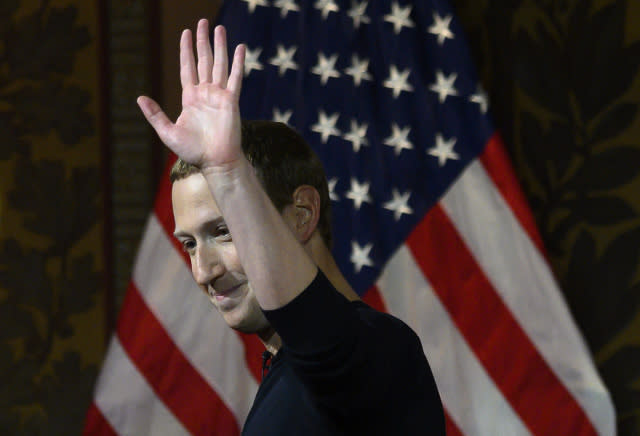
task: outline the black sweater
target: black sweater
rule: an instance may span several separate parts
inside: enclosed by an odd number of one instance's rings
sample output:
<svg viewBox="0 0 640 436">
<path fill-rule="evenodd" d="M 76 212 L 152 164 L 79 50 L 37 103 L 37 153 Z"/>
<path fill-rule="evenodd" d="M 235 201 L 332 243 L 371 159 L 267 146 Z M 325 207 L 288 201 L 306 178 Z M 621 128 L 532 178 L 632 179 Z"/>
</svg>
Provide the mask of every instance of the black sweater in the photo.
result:
<svg viewBox="0 0 640 436">
<path fill-rule="evenodd" d="M 444 435 L 444 415 L 437 388 L 417 335 L 404 323 L 391 315 L 378 312 L 361 302 L 350 302 L 335 289 L 320 271 L 314 280 L 305 291 L 284 307 L 265 313 L 271 324 L 281 337 L 284 345 L 273 359 L 271 367 L 259 389 L 243 430 L 243 435 L 339 435 L 343 434 L 392 435 Z"/>
</svg>

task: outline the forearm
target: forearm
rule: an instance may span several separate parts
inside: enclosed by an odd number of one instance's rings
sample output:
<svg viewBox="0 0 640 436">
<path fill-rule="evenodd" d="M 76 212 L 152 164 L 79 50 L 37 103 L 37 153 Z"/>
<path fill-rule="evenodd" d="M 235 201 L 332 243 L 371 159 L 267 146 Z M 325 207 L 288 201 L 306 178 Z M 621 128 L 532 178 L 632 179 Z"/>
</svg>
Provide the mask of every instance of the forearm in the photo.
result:
<svg viewBox="0 0 640 436">
<path fill-rule="evenodd" d="M 245 159 L 231 169 L 216 167 L 203 169 L 204 176 L 229 229 L 241 262 L 261 307 L 267 310 L 280 308 L 297 296 L 310 284 L 317 272 L 317 267 L 298 241 L 268 197 L 257 178 L 253 167 Z"/>
</svg>

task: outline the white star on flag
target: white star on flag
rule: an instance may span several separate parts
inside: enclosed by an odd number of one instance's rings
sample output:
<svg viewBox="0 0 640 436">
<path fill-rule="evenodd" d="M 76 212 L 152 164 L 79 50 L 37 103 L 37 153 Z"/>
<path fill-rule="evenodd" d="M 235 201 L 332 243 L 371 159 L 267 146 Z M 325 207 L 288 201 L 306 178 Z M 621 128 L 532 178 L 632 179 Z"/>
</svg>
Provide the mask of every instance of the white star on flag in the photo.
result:
<svg viewBox="0 0 640 436">
<path fill-rule="evenodd" d="M 394 218 L 397 222 L 403 214 L 412 214 L 413 212 L 412 208 L 408 206 L 408 201 L 411 193 L 408 191 L 401 195 L 395 187 L 392 191 L 393 199 L 383 204 L 383 207 L 386 209 L 394 212 Z"/>
<path fill-rule="evenodd" d="M 479 104 L 481 112 L 484 114 L 487 112 L 489 103 L 487 94 L 482 87 L 478 85 L 476 93 L 472 94 L 469 98 L 471 102 Z"/>
<path fill-rule="evenodd" d="M 278 107 L 274 107 L 273 110 L 273 118 L 272 116 L 273 121 L 277 122 L 281 122 L 288 125 L 290 119 L 292 115 L 292 110 L 288 110 L 284 112 L 281 112 Z"/>
<path fill-rule="evenodd" d="M 391 65 L 390 68 L 389 78 L 383 82 L 383 86 L 384 86 L 393 90 L 393 97 L 396 98 L 399 96 L 402 91 L 411 92 L 415 89 L 408 83 L 408 77 L 410 73 L 409 67 L 401 72 L 400 73 L 395 65 Z"/>
<path fill-rule="evenodd" d="M 263 49 L 259 47 L 253 50 L 249 49 L 249 47 L 246 47 L 246 50 L 244 66 L 244 77 L 248 76 L 252 70 L 263 70 L 263 65 L 259 61 L 259 57 Z"/>
<path fill-rule="evenodd" d="M 352 252 L 350 257 L 350 261 L 354 264 L 355 273 L 359 273 L 363 266 L 374 266 L 373 262 L 370 258 L 369 255 L 373 245 L 371 242 L 362 247 L 356 242 L 352 240 Z"/>
<path fill-rule="evenodd" d="M 448 96 L 452 96 L 459 95 L 457 91 L 454 87 L 454 83 L 457 77 L 457 73 L 452 73 L 446 78 L 442 71 L 438 70 L 436 72 L 436 83 L 429 86 L 429 89 L 435 92 L 439 95 L 439 102 L 443 104 Z"/>
<path fill-rule="evenodd" d="M 299 6 L 297 6 L 294 0 L 276 0 L 274 4 L 274 6 L 280 8 L 281 10 L 281 17 L 284 18 L 286 17 L 289 11 L 299 11 Z"/>
<path fill-rule="evenodd" d="M 339 201 L 339 197 L 335 192 L 335 188 L 338 181 L 338 177 L 333 177 L 335 178 L 332 178 L 327 181 L 330 200 L 335 201 Z"/>
<path fill-rule="evenodd" d="M 356 120 L 351 120 L 350 131 L 344 135 L 344 139 L 352 143 L 353 149 L 357 153 L 362 145 L 368 145 L 366 135 L 368 124 L 364 123 L 359 126 Z"/>
<path fill-rule="evenodd" d="M 277 48 L 277 52 L 276 56 L 269 60 L 271 64 L 278 67 L 279 71 L 279 75 L 282 76 L 286 73 L 287 69 L 298 70 L 298 64 L 292 60 L 298 47 L 294 46 L 287 49 L 282 44 L 278 44 Z"/>
<path fill-rule="evenodd" d="M 333 113 L 332 115 L 328 116 L 323 110 L 319 110 L 319 117 L 317 123 L 310 127 L 312 131 L 321 134 L 322 143 L 326 143 L 331 135 L 336 136 L 340 136 L 340 132 L 335 126 L 339 117 L 339 113 Z"/>
<path fill-rule="evenodd" d="M 248 3 L 248 8 L 251 14 L 255 11 L 256 7 L 257 6 L 261 6 L 268 7 L 269 5 L 266 0 L 242 0 Z"/>
<path fill-rule="evenodd" d="M 360 184 L 355 178 L 351 178 L 351 189 L 347 192 L 346 197 L 354 202 L 355 209 L 359 210 L 361 206 L 364 202 L 372 203 L 371 197 L 369 195 L 368 191 L 371 183 L 367 182 Z"/>
<path fill-rule="evenodd" d="M 352 76 L 355 86 L 359 86 L 362 80 L 373 80 L 372 76 L 368 73 L 367 69 L 368 69 L 369 60 L 367 59 L 360 60 L 357 54 L 353 54 L 351 60 L 351 66 L 345 69 L 345 74 Z"/>
<path fill-rule="evenodd" d="M 441 134 L 437 132 L 436 137 L 436 145 L 432 148 L 427 151 L 429 155 L 437 157 L 439 166 L 441 167 L 445 165 L 448 159 L 454 160 L 458 160 L 459 156 L 453 149 L 454 146 L 457 140 L 454 136 L 448 140 L 445 140 Z"/>
<path fill-rule="evenodd" d="M 322 15 L 323 19 L 326 19 L 329 13 L 332 12 L 337 12 L 339 11 L 339 7 L 334 3 L 334 0 L 317 0 L 314 6 L 317 9 L 322 11 Z"/>
<path fill-rule="evenodd" d="M 364 14 L 368 5 L 368 1 L 357 2 L 356 0 L 352 0 L 352 7 L 347 13 L 349 17 L 353 19 L 355 29 L 360 27 L 360 23 L 370 24 L 370 18 Z"/>
<path fill-rule="evenodd" d="M 311 71 L 314 74 L 321 76 L 321 81 L 322 85 L 325 85 L 330 77 L 336 78 L 340 77 L 340 73 L 335 69 L 335 64 L 338 57 L 337 53 L 329 57 L 330 58 L 325 57 L 323 53 L 319 52 L 318 55 L 318 61 L 317 65 L 312 68 Z"/>
<path fill-rule="evenodd" d="M 428 32 L 437 36 L 438 45 L 442 45 L 447 38 L 452 39 L 454 38 L 454 34 L 450 31 L 449 27 L 452 19 L 452 15 L 448 15 L 443 18 L 437 12 L 433 12 L 434 24 L 428 28 Z"/>
<path fill-rule="evenodd" d="M 396 123 L 392 123 L 392 135 L 384 140 L 384 144 L 395 148 L 395 154 L 399 155 L 403 149 L 413 149 L 413 145 L 407 138 L 407 137 L 411 130 L 409 126 L 402 128 L 399 127 Z"/>
<path fill-rule="evenodd" d="M 392 9 L 391 13 L 384 16 L 384 20 L 393 24 L 395 33 L 399 34 L 403 27 L 415 27 L 414 23 L 409 17 L 411 12 L 412 6 L 406 6 L 405 8 L 401 8 L 395 0 L 392 5 Z"/>
</svg>

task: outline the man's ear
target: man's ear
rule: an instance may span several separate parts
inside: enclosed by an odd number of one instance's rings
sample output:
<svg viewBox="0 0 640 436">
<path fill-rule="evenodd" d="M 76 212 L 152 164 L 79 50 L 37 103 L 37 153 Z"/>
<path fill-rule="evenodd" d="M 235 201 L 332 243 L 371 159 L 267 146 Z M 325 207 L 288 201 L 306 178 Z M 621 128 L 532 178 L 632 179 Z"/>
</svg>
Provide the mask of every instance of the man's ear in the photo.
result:
<svg viewBox="0 0 640 436">
<path fill-rule="evenodd" d="M 309 185 L 300 185 L 294 192 L 292 196 L 293 201 L 294 225 L 294 232 L 301 243 L 306 243 L 313 234 L 317 227 L 320 215 L 320 196 L 317 190 L 313 187 Z"/>
</svg>

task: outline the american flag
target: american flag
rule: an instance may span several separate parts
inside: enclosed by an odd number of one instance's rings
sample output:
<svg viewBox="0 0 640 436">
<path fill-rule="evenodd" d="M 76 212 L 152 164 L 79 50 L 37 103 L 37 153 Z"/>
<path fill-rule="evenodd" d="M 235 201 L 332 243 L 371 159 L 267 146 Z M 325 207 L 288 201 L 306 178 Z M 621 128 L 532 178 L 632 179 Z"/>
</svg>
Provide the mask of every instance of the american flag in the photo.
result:
<svg viewBox="0 0 640 436">
<path fill-rule="evenodd" d="M 235 0 L 224 5 L 219 20 L 227 26 L 231 48 L 241 42 L 248 46 L 240 111 L 245 119 L 277 119 L 297 129 L 313 146 L 325 164 L 331 193 L 334 222 L 334 253 L 346 277 L 369 304 L 400 317 L 419 334 L 445 406 L 448 435 L 614 435 L 614 408 L 550 271 L 535 225 L 489 115 L 489 104 L 475 74 L 460 25 L 446 1 Z M 210 306 L 191 278 L 188 262 L 174 239 L 168 178 L 164 178 L 139 251 L 134 273 L 88 414 L 85 435 L 194 434 L 238 435 L 258 387 L 261 345 L 256 338 L 232 332 Z"/>
</svg>

